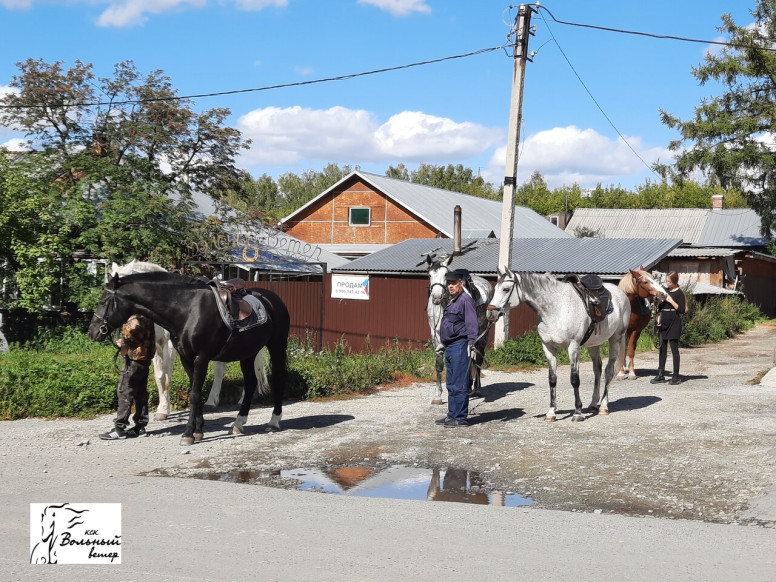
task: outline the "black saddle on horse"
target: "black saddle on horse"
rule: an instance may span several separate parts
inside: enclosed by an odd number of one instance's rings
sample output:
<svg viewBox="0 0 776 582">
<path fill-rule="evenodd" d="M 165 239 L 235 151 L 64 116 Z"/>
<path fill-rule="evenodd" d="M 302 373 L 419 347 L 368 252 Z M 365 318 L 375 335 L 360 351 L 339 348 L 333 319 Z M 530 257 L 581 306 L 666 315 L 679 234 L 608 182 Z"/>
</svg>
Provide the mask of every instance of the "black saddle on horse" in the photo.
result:
<svg viewBox="0 0 776 582">
<path fill-rule="evenodd" d="M 582 299 L 589 315 L 594 323 L 602 321 L 613 309 L 611 302 L 611 293 L 605 288 L 602 279 L 596 275 L 590 274 L 580 276 L 573 274 L 568 274 L 562 280 L 571 283 Z"/>
</svg>

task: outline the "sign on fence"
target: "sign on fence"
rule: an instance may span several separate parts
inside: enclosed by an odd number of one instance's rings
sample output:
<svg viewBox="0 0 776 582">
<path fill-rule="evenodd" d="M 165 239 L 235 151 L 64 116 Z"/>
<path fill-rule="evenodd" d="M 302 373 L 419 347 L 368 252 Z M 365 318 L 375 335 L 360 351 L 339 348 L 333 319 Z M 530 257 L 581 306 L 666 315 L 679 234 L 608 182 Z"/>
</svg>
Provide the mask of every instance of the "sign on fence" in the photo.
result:
<svg viewBox="0 0 776 582">
<path fill-rule="evenodd" d="M 369 275 L 340 275 L 332 274 L 331 279 L 331 298 L 369 300 Z"/>
</svg>

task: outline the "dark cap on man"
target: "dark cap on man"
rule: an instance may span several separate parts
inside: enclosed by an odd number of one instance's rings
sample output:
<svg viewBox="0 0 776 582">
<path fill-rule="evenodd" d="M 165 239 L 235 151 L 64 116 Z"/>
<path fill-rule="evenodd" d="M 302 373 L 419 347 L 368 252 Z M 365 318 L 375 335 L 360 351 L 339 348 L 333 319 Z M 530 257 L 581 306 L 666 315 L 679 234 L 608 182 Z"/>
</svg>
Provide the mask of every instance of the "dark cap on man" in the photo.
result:
<svg viewBox="0 0 776 582">
<path fill-rule="evenodd" d="M 457 269 L 452 271 L 448 271 L 445 276 L 446 281 L 457 281 L 465 279 L 468 274 L 467 270 L 461 269 Z"/>
</svg>

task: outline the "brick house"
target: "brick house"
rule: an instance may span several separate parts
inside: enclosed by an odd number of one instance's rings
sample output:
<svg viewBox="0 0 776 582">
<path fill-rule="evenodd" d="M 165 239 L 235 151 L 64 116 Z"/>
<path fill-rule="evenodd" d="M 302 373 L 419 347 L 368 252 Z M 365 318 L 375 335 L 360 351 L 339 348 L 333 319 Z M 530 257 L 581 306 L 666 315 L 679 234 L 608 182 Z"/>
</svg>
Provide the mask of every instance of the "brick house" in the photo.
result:
<svg viewBox="0 0 776 582">
<path fill-rule="evenodd" d="M 355 171 L 280 221 L 284 231 L 289 235 L 337 254 L 353 258 L 370 254 L 407 239 L 428 238 L 453 238 L 454 208 L 459 205 L 462 210 L 461 228 L 463 238 L 487 238 L 497 236 L 500 230 L 502 202 L 403 181 L 365 172 Z M 542 216 L 527 208 L 516 206 L 514 236 L 518 238 L 566 238 L 570 236 Z"/>
</svg>

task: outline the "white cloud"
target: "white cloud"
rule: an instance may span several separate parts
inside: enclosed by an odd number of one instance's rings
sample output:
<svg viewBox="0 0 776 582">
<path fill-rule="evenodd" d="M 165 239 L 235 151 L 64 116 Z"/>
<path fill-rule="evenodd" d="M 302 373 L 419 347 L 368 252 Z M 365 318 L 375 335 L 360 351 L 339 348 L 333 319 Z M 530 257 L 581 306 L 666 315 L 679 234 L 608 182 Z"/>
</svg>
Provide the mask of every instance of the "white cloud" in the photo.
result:
<svg viewBox="0 0 776 582">
<path fill-rule="evenodd" d="M 98 18 L 97 25 L 103 27 L 129 27 L 142 25 L 148 21 L 148 16 L 177 10 L 182 11 L 205 6 L 209 0 L 48 0 L 48 3 L 69 5 L 73 4 L 108 5 Z M 225 0 L 235 5 L 238 9 L 246 11 L 259 11 L 269 7 L 286 7 L 289 0 Z M 0 6 L 10 9 L 22 10 L 31 8 L 35 2 L 42 3 L 42 0 L 0 0 Z"/>
<path fill-rule="evenodd" d="M 431 7 L 426 4 L 424 0 L 358 0 L 358 4 L 368 4 L 390 13 L 396 16 L 406 16 L 414 12 L 425 13 L 431 13 Z"/>
<path fill-rule="evenodd" d="M 97 21 L 98 26 L 107 27 L 130 27 L 144 24 L 148 19 L 146 14 L 158 14 L 190 7 L 200 7 L 205 5 L 206 0 L 124 0 L 120 2 L 111 2 L 109 6 L 99 17 Z"/>
<path fill-rule="evenodd" d="M 31 8 L 34 0 L 0 0 L 0 5 L 8 9 L 12 10 L 16 9 L 19 10 L 23 10 Z"/>
<path fill-rule="evenodd" d="M 649 170 L 631 149 L 635 150 L 648 166 L 658 160 L 667 162 L 673 159 L 673 153 L 664 148 L 644 148 L 641 138 L 625 136 L 630 148 L 620 139 L 611 139 L 591 129 L 582 130 L 574 126 L 568 126 L 542 131 L 528 137 L 519 147 L 518 184 L 522 184 L 529 180 L 532 173 L 539 170 L 550 188 L 578 184 L 583 187 L 592 187 L 599 183 L 620 183 Z M 506 146 L 501 146 L 490 160 L 488 172 L 492 182 L 501 183 L 505 166 Z"/>
<path fill-rule="evenodd" d="M 364 110 L 353 110 L 338 106 L 323 110 L 318 110 L 296 106 L 287 108 L 270 107 L 253 111 L 241 117 L 236 125 L 244 137 L 252 139 L 251 149 L 242 155 L 241 164 L 248 166 L 277 166 L 295 164 L 303 160 L 344 163 L 449 162 L 465 159 L 482 153 L 503 139 L 503 131 L 465 122 L 461 123 L 419 112 L 402 112 L 391 117 L 387 122 L 380 124 L 374 115 Z"/>
<path fill-rule="evenodd" d="M 234 0 L 238 8 L 247 11 L 259 11 L 271 6 L 284 7 L 288 5 L 288 0 Z"/>
<path fill-rule="evenodd" d="M 27 143 L 27 140 L 19 138 L 14 138 L 4 142 L 0 142 L 0 148 L 5 148 L 11 152 L 15 152 L 26 151 L 30 149 Z"/>
</svg>

